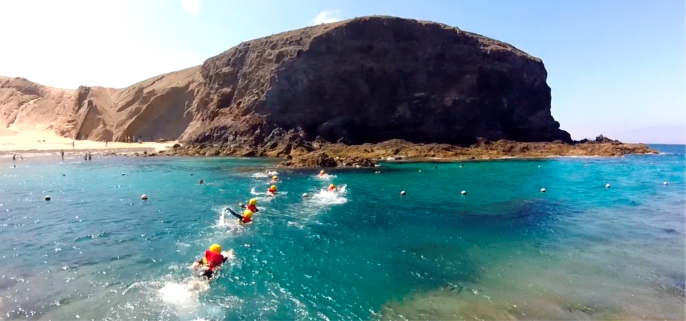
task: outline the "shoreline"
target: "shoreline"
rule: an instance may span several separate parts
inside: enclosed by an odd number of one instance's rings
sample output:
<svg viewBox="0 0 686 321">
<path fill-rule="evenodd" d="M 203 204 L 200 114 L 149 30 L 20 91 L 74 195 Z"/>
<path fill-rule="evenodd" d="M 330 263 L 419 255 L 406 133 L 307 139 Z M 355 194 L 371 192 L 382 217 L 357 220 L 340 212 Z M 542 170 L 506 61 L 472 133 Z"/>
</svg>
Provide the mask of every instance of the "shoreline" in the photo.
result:
<svg viewBox="0 0 686 321">
<path fill-rule="evenodd" d="M 103 142 L 84 140 L 75 140 L 57 135 L 51 132 L 20 132 L 4 128 L 0 133 L 0 159 L 11 158 L 15 153 L 18 157 L 59 157 L 62 150 L 66 155 L 79 157 L 88 152 L 95 155 L 113 157 L 141 157 L 164 156 L 212 157 L 262 158 L 279 162 L 275 167 L 284 168 L 370 168 L 377 167 L 379 163 L 451 163 L 496 160 L 528 160 L 560 158 L 588 158 L 619 157 L 632 154 L 650 155 L 660 153 L 644 144 L 626 144 L 600 136 L 596 141 L 587 141 L 570 143 L 558 142 L 517 142 L 504 140 L 492 141 L 479 139 L 477 143 L 470 146 L 460 146 L 445 144 L 429 144 L 413 143 L 401 140 L 391 140 L 373 144 L 349 145 L 316 141 L 312 142 L 300 140 L 286 141 L 272 149 L 260 149 L 250 146 L 219 144 L 178 144 L 177 141 L 128 143 L 118 142 Z"/>
</svg>

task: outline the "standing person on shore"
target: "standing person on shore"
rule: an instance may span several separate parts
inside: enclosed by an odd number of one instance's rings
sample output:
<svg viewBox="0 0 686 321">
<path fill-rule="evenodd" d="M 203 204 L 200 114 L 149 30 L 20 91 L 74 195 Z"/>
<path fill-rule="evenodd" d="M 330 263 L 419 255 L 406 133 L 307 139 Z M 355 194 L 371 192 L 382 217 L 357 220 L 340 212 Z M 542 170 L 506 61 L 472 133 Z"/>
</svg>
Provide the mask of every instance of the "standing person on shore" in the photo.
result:
<svg viewBox="0 0 686 321">
<path fill-rule="evenodd" d="M 61 157 L 63 161 L 64 159 L 64 152 L 62 148 L 61 150 Z"/>
<path fill-rule="evenodd" d="M 91 152 L 88 152 L 88 160 L 90 161 L 92 159 Z"/>
<path fill-rule="evenodd" d="M 17 160 L 16 159 L 16 154 L 14 154 L 12 158 L 13 161 Z"/>
</svg>

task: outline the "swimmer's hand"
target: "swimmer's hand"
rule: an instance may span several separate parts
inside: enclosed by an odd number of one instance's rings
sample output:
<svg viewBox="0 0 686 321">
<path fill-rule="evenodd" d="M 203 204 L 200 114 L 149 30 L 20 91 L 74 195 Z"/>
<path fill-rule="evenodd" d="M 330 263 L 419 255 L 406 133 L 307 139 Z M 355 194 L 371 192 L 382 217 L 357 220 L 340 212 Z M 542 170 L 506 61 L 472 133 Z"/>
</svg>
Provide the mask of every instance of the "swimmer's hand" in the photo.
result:
<svg viewBox="0 0 686 321">
<path fill-rule="evenodd" d="M 246 207 L 245 206 L 242 202 L 239 202 L 238 206 L 240 206 L 242 208 Z"/>
</svg>

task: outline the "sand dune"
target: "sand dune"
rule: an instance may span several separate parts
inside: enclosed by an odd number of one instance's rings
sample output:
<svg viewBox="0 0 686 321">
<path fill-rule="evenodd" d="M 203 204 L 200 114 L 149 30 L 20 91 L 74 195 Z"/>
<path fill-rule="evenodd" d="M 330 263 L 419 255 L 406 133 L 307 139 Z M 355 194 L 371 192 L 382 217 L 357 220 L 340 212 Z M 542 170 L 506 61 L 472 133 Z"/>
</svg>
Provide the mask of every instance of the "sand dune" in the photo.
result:
<svg viewBox="0 0 686 321">
<path fill-rule="evenodd" d="M 123 89 L 81 86 L 77 89 L 59 89 L 37 84 L 23 78 L 0 77 L 0 128 L 8 128 L 11 132 L 0 132 L 2 136 L 15 136 L 17 132 L 21 132 L 29 142 L 36 142 L 41 135 L 49 135 L 50 132 L 68 139 L 70 145 L 72 139 L 78 140 L 115 141 L 124 142 L 129 135 L 144 141 L 154 141 L 159 139 L 176 140 L 182 135 L 196 115 L 196 96 L 202 80 L 197 67 L 187 69 L 158 76 L 138 83 Z M 31 136 L 38 133 L 35 141 Z"/>
</svg>

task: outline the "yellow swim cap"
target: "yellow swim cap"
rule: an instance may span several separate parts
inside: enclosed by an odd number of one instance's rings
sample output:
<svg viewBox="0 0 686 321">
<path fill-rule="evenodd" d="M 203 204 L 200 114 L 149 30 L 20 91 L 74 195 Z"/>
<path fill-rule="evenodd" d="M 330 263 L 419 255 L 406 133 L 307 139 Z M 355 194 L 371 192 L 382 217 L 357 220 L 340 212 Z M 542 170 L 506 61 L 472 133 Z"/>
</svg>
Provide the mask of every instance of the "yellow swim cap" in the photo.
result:
<svg viewBox="0 0 686 321">
<path fill-rule="evenodd" d="M 335 188 L 335 185 L 334 184 L 330 184 L 329 187 L 330 188 Z"/>
<path fill-rule="evenodd" d="M 325 174 L 325 172 L 326 171 L 322 170 L 321 169 L 320 174 Z"/>
<path fill-rule="evenodd" d="M 209 251 L 215 253 L 220 254 L 222 249 L 220 245 L 216 244 L 214 244 L 210 246 Z"/>
<path fill-rule="evenodd" d="M 254 213 L 250 210 L 246 209 L 243 214 L 245 217 L 252 218 L 253 214 Z"/>
<path fill-rule="evenodd" d="M 269 188 L 272 189 L 277 189 L 277 186 L 275 185 L 273 185 Z"/>
<path fill-rule="evenodd" d="M 277 180 L 279 178 L 277 176 L 273 176 L 272 178 L 273 180 Z"/>
<path fill-rule="evenodd" d="M 251 205 L 255 206 L 257 204 L 257 200 L 253 198 L 254 199 L 250 199 L 248 204 Z"/>
</svg>

